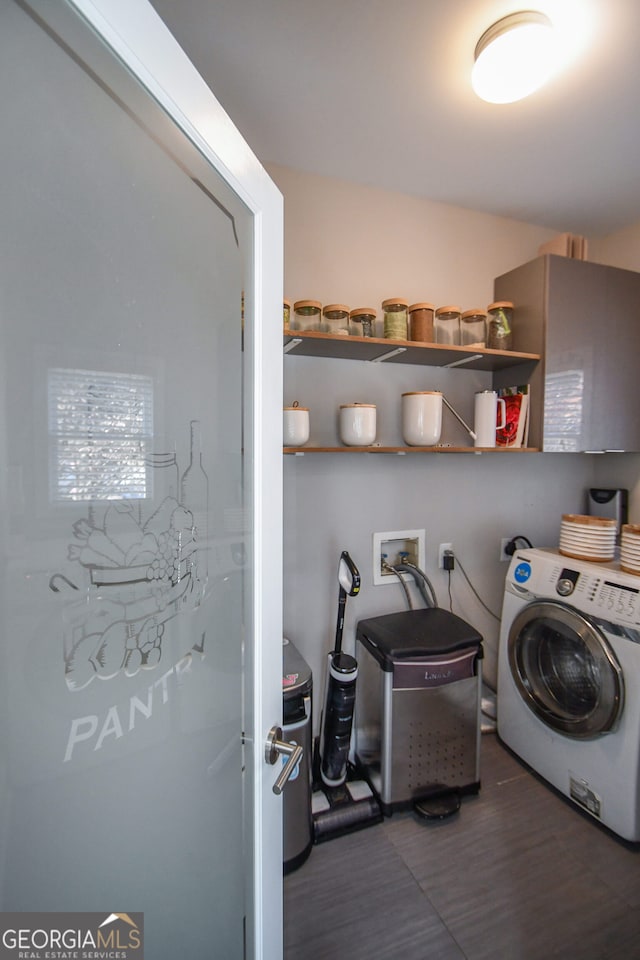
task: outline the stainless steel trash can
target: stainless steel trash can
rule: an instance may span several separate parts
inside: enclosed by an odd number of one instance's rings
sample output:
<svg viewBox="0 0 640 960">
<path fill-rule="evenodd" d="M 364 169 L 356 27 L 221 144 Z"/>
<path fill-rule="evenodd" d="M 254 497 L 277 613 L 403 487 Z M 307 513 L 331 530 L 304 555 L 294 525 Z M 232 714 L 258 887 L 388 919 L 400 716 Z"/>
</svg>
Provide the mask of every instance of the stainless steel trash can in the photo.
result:
<svg viewBox="0 0 640 960">
<path fill-rule="evenodd" d="M 356 701 L 356 755 L 378 796 L 384 813 L 413 806 L 422 800 L 448 794 L 477 792 L 479 785 L 482 636 L 463 620 L 440 607 L 402 612 L 361 621 L 357 625 L 359 674 Z"/>
<path fill-rule="evenodd" d="M 303 756 L 287 783 L 283 792 L 283 866 L 285 875 L 301 866 L 309 855 L 313 842 L 313 830 L 311 808 L 312 720 L 312 671 L 295 646 L 286 637 L 283 641 L 283 739 L 303 746 Z"/>
</svg>

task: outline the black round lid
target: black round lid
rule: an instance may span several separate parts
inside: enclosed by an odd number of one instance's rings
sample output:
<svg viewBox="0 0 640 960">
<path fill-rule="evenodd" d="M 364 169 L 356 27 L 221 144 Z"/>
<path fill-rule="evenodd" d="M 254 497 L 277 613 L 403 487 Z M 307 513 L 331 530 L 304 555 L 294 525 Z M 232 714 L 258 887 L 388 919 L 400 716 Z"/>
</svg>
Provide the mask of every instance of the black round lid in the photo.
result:
<svg viewBox="0 0 640 960">
<path fill-rule="evenodd" d="M 332 656 L 331 662 L 331 666 L 334 671 L 338 673 L 349 674 L 353 673 L 357 668 L 357 662 L 354 657 L 342 652 Z"/>
<path fill-rule="evenodd" d="M 426 657 L 463 650 L 474 646 L 481 647 L 482 637 L 475 628 L 456 615 L 442 608 L 436 607 L 426 609 L 406 611 L 363 620 L 357 624 L 356 636 L 381 663 L 396 660 Z"/>
</svg>

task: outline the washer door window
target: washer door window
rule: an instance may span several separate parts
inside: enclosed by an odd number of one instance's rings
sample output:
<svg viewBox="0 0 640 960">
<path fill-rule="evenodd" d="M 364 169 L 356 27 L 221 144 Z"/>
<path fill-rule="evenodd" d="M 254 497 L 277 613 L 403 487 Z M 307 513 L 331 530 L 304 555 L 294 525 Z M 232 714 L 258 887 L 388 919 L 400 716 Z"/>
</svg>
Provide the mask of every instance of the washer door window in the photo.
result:
<svg viewBox="0 0 640 960">
<path fill-rule="evenodd" d="M 519 692 L 530 709 L 550 728 L 579 739 L 593 738 L 614 728 L 622 710 L 624 688 L 622 671 L 605 637 L 597 627 L 575 610 L 554 602 L 535 602 L 522 609 L 511 626 L 508 638 L 508 654 L 511 671 Z"/>
</svg>

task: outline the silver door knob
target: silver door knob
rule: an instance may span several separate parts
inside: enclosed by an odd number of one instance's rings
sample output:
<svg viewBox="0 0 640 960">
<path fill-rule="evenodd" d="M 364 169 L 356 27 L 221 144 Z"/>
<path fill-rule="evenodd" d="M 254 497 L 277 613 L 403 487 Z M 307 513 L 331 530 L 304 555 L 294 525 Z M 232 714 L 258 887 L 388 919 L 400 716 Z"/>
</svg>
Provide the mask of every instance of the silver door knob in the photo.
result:
<svg viewBox="0 0 640 960">
<path fill-rule="evenodd" d="M 302 746 L 287 742 L 282 740 L 282 729 L 278 726 L 273 726 L 268 733 L 265 748 L 265 761 L 271 765 L 275 764 L 279 756 L 287 756 L 288 760 L 282 769 L 272 788 L 275 794 L 280 795 L 284 787 L 303 755 L 303 750 Z"/>
</svg>

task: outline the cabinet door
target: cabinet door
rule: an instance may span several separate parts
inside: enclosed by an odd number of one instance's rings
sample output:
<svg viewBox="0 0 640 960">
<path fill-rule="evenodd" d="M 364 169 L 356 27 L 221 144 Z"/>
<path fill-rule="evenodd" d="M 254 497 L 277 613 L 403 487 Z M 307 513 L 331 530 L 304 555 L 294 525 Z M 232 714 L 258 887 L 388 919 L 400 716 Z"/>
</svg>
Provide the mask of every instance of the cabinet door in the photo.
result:
<svg viewBox="0 0 640 960">
<path fill-rule="evenodd" d="M 638 387 L 637 357 L 640 350 L 640 273 L 549 255 L 532 261 L 496 279 L 494 289 L 495 298 L 511 300 L 515 303 L 514 342 L 517 350 L 541 352 L 544 361 L 530 372 L 511 369 L 508 373 L 511 383 L 531 382 L 530 443 L 548 452 L 621 451 L 640 452 L 640 421 L 635 412 Z M 494 375 L 494 387 L 508 386 L 504 372 Z"/>
<path fill-rule="evenodd" d="M 626 270 L 604 269 L 606 313 L 599 342 L 602 348 L 597 352 L 602 356 L 603 365 L 599 388 L 604 421 L 603 430 L 605 449 L 611 450 L 640 451 L 640 419 L 638 415 L 639 380 L 638 359 L 640 352 L 640 274 Z"/>
<path fill-rule="evenodd" d="M 558 257 L 550 257 L 548 263 L 544 427 L 544 450 L 591 451 L 615 450 L 640 451 L 640 423 L 635 413 L 635 404 L 637 376 L 634 369 L 640 338 L 640 275 L 629 271 Z"/>
</svg>

